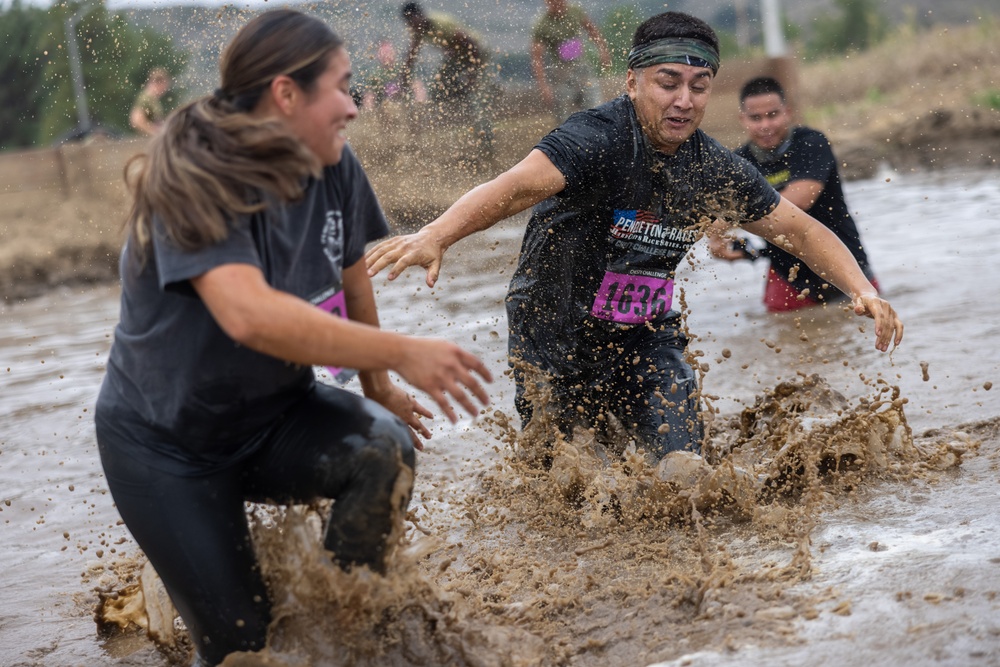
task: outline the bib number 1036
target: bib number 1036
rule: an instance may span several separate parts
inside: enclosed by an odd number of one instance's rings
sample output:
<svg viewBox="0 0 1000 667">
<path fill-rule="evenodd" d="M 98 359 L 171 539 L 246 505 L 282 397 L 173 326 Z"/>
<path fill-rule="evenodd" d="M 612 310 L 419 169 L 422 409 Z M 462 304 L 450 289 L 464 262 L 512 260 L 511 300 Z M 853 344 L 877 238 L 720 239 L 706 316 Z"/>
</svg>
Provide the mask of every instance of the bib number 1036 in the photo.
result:
<svg viewBox="0 0 1000 667">
<path fill-rule="evenodd" d="M 635 324 L 655 319 L 668 311 L 672 305 L 673 280 L 648 276 L 621 274 L 607 271 L 597 294 L 590 314 L 598 318 L 625 324 Z"/>
</svg>

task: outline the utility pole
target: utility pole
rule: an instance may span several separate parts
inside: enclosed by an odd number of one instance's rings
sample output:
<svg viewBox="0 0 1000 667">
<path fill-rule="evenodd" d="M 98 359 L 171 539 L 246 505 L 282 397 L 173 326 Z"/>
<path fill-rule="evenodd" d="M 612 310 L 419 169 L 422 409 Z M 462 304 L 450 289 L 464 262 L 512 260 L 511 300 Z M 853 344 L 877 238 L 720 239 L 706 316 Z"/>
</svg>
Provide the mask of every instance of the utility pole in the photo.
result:
<svg viewBox="0 0 1000 667">
<path fill-rule="evenodd" d="M 736 22 L 736 36 L 737 46 L 741 49 L 745 49 L 749 46 L 750 38 L 749 22 L 747 13 L 746 0 L 734 0 L 734 6 Z"/>
<path fill-rule="evenodd" d="M 780 0 L 761 0 L 761 8 L 764 36 L 765 48 L 770 74 L 779 80 L 784 88 L 786 95 L 786 99 L 793 113 L 797 118 L 800 112 L 798 100 L 798 76 L 794 61 L 789 55 L 784 36 L 782 14 L 781 16 Z"/>
<path fill-rule="evenodd" d="M 65 34 L 76 101 L 78 120 L 78 132 L 82 135 L 88 134 L 91 130 L 91 123 L 77 40 L 76 27 L 79 22 L 91 9 L 88 3 L 78 9 L 76 13 L 65 20 Z"/>
<path fill-rule="evenodd" d="M 781 20 L 780 0 L 761 0 L 761 4 L 766 54 L 770 59 L 786 56 L 786 47 Z"/>
</svg>

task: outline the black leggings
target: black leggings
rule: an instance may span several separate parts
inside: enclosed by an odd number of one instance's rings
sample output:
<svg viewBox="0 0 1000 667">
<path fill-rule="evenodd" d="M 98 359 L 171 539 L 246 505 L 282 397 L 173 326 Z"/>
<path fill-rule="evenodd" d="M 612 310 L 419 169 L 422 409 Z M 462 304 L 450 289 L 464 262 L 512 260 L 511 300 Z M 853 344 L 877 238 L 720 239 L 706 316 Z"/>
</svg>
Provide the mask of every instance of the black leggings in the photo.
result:
<svg viewBox="0 0 1000 667">
<path fill-rule="evenodd" d="M 411 481 L 415 458 L 410 432 L 403 422 L 377 404 L 347 391 L 319 384 L 268 430 L 263 445 L 253 455 L 231 468 L 198 477 L 175 476 L 148 466 L 130 455 L 130 448 L 139 447 L 98 410 L 96 422 L 99 448 L 108 484 L 123 520 L 161 578 L 188 629 L 202 661 L 213 666 L 231 652 L 264 648 L 271 607 L 251 543 L 244 501 L 271 501 L 283 504 L 326 498 L 336 499 L 323 542 L 342 565 L 361 564 L 383 569 L 386 539 L 393 529 L 394 514 L 405 512 L 412 486 L 407 488 L 395 508 L 391 500 L 399 475 L 408 467 L 407 476 Z"/>
</svg>

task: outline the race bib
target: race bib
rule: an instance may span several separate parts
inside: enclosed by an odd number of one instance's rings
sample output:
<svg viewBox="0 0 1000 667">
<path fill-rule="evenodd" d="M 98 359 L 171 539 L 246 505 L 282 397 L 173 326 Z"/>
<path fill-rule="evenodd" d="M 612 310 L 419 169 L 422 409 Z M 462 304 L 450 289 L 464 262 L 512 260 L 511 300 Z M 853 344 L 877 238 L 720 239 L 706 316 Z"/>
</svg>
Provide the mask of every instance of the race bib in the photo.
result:
<svg viewBox="0 0 1000 667">
<path fill-rule="evenodd" d="M 640 275 L 621 274 L 608 271 L 605 275 L 594 302 L 591 314 L 598 318 L 623 324 L 636 324 L 652 320 L 666 313 L 672 305 L 673 281 L 669 279 Z"/>
<path fill-rule="evenodd" d="M 347 319 L 346 298 L 344 293 L 341 289 L 328 298 L 316 304 L 318 308 L 335 316 Z M 326 370 L 330 372 L 334 380 L 340 384 L 345 384 L 357 374 L 357 370 L 327 366 Z"/>
<path fill-rule="evenodd" d="M 584 53 L 584 46 L 582 40 L 578 38 L 567 40 L 559 44 L 558 50 L 559 56 L 562 61 L 573 61 L 579 58 Z"/>
</svg>

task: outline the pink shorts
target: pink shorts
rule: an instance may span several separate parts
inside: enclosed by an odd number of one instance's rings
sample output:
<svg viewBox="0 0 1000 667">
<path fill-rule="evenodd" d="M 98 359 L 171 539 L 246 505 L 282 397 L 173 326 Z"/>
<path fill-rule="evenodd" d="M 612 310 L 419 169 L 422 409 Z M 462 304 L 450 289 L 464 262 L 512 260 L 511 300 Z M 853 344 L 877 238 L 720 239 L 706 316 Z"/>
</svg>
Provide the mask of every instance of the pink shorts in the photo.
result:
<svg viewBox="0 0 1000 667">
<path fill-rule="evenodd" d="M 769 269 L 766 281 L 765 291 L 763 300 L 768 312 L 787 312 L 821 304 L 820 302 L 808 295 L 800 298 L 800 293 L 788 282 L 773 270 Z M 878 283 L 873 278 L 871 282 L 876 290 L 880 290 Z"/>
</svg>

